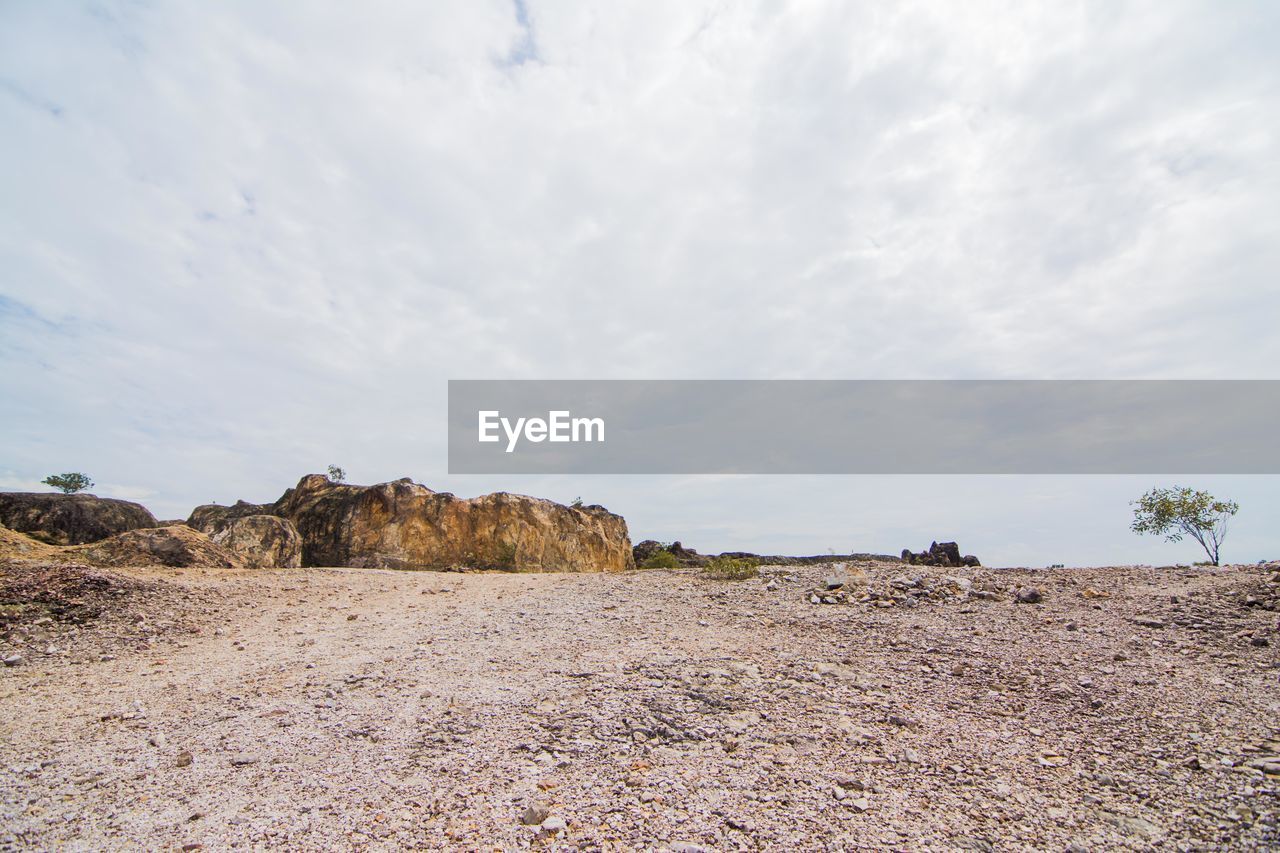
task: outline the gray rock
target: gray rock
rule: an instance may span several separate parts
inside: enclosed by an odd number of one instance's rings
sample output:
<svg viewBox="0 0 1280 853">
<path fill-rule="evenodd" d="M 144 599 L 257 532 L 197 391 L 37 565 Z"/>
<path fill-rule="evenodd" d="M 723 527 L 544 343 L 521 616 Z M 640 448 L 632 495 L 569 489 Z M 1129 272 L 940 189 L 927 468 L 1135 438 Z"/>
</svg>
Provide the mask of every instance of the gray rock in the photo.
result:
<svg viewBox="0 0 1280 853">
<path fill-rule="evenodd" d="M 535 803 L 528 806 L 522 814 L 520 819 L 522 824 L 530 826 L 539 826 L 550 817 L 549 809 L 544 805 Z"/>
<path fill-rule="evenodd" d="M 1043 596 L 1041 592 L 1035 587 L 1023 587 L 1018 590 L 1015 599 L 1017 603 L 1028 604 L 1034 604 L 1042 602 Z"/>
</svg>

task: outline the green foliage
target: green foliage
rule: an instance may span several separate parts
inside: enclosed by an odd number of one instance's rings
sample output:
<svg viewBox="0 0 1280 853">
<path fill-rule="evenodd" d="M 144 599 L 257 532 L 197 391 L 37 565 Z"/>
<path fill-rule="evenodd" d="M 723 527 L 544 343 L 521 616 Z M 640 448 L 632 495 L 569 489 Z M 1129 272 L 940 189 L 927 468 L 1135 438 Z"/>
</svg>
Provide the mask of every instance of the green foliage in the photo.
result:
<svg viewBox="0 0 1280 853">
<path fill-rule="evenodd" d="M 743 580 L 756 577 L 758 573 L 759 560 L 751 558 L 738 558 L 719 556 L 712 559 L 703 569 L 705 575 L 712 579 L 723 580 Z"/>
<path fill-rule="evenodd" d="M 679 567 L 678 559 L 669 550 L 661 549 L 651 554 L 640 563 L 638 567 L 646 569 L 673 569 Z"/>
<path fill-rule="evenodd" d="M 579 496 L 574 499 L 571 503 L 571 507 L 575 508 L 580 509 L 584 506 L 582 498 Z"/>
<path fill-rule="evenodd" d="M 95 485 L 87 475 L 77 472 L 69 472 L 50 476 L 44 479 L 43 483 L 59 490 L 66 494 L 73 494 L 84 490 Z"/>
<path fill-rule="evenodd" d="M 1204 549 L 1212 565 L 1219 565 L 1220 546 L 1226 535 L 1229 521 L 1239 510 L 1238 504 L 1230 500 L 1218 500 L 1207 492 L 1176 486 L 1170 488 L 1154 488 L 1132 504 L 1135 508 L 1131 529 L 1138 534 L 1164 535 L 1167 541 L 1178 542 L 1186 535 L 1198 542 Z"/>
<path fill-rule="evenodd" d="M 329 480 L 334 483 L 341 483 L 345 481 L 346 477 L 346 473 L 344 469 L 336 465 L 329 465 L 327 470 Z"/>
</svg>

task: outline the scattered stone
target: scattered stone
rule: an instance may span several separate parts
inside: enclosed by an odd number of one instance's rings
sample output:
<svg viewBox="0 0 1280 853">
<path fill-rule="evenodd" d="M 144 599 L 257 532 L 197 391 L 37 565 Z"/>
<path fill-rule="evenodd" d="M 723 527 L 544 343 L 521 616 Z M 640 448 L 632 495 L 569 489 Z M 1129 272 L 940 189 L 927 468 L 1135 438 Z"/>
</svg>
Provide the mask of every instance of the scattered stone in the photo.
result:
<svg viewBox="0 0 1280 853">
<path fill-rule="evenodd" d="M 525 825 L 534 826 L 542 825 L 550 816 L 550 812 L 549 808 L 541 804 L 530 804 L 524 811 L 521 816 L 521 823 Z"/>
<path fill-rule="evenodd" d="M 1039 589 L 1035 587 L 1022 587 L 1018 589 L 1015 598 L 1016 602 L 1022 604 L 1036 604 L 1042 602 L 1043 596 Z"/>
</svg>

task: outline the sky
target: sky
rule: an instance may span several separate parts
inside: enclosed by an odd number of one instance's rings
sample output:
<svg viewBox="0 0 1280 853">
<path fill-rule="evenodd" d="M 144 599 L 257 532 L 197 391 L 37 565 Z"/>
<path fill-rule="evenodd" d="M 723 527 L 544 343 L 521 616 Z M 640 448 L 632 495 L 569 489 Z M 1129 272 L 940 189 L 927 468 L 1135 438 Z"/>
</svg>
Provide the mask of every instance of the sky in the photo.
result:
<svg viewBox="0 0 1280 853">
<path fill-rule="evenodd" d="M 87 471 L 98 494 L 141 501 L 162 518 L 183 518 L 197 503 L 272 500 L 304 474 L 338 463 L 361 484 L 406 477 L 466 497 L 499 489 L 605 505 L 627 518 L 633 539 L 679 540 L 704 552 L 894 552 L 950 538 L 991 565 L 1166 563 L 1199 559 L 1195 546 L 1133 536 L 1128 503 L 1153 485 L 1193 484 L 1241 503 L 1223 558 L 1240 562 L 1280 557 L 1280 477 L 865 477 L 449 476 L 446 457 L 447 379 L 924 379 L 1280 379 L 1280 5 L 1268 2 L 673 2 L 593 4 L 503 0 L 442 3 L 75 2 L 0 4 L 0 489 L 35 490 L 50 472 Z"/>
</svg>

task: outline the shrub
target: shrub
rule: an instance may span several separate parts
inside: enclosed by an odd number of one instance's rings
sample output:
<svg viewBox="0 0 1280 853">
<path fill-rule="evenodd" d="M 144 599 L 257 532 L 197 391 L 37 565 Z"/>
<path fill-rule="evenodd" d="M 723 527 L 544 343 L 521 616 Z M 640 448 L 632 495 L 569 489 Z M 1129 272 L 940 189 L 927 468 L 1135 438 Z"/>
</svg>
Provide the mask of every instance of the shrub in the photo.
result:
<svg viewBox="0 0 1280 853">
<path fill-rule="evenodd" d="M 336 465 L 329 465 L 327 471 L 329 480 L 334 483 L 341 483 L 345 481 L 346 477 L 346 473 L 344 469 Z"/>
<path fill-rule="evenodd" d="M 719 556 L 712 559 L 704 568 L 704 573 L 710 578 L 720 580 L 743 580 L 756 577 L 758 573 L 759 561 L 751 558 L 739 558 Z"/>
<path fill-rule="evenodd" d="M 87 475 L 77 472 L 70 472 L 56 475 L 51 475 L 43 480 L 43 483 L 59 490 L 66 494 L 73 494 L 84 490 L 95 485 Z"/>
<path fill-rule="evenodd" d="M 674 554 L 664 549 L 656 551 L 643 560 L 638 567 L 648 569 L 671 569 L 679 567 L 679 563 Z"/>
</svg>

